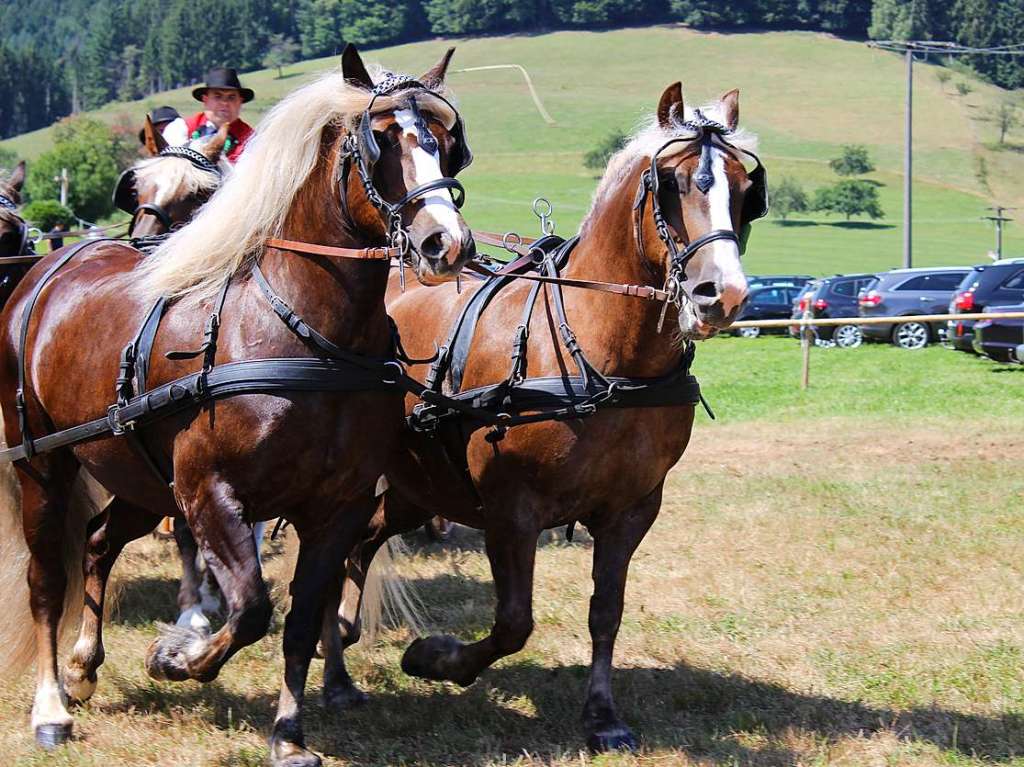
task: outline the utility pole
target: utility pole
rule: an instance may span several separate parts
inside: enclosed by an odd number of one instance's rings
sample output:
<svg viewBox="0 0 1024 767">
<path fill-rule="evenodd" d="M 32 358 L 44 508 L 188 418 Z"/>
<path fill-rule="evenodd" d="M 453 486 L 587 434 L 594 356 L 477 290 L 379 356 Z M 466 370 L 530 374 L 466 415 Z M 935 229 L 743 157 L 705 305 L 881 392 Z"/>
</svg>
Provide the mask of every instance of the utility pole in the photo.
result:
<svg viewBox="0 0 1024 767">
<path fill-rule="evenodd" d="M 1004 222 L 1011 222 L 1013 219 L 1002 216 L 1004 211 L 1009 211 L 1016 210 L 1016 208 L 1009 208 L 999 205 L 987 208 L 987 209 L 995 212 L 995 216 L 983 216 L 981 220 L 989 220 L 994 222 L 996 226 L 996 249 L 997 259 L 1002 259 L 1002 235 Z"/>
<path fill-rule="evenodd" d="M 912 101 L 913 79 L 913 50 L 908 47 L 905 53 L 906 67 L 905 139 L 904 168 L 903 263 L 903 268 L 912 268 L 912 172 Z"/>
<path fill-rule="evenodd" d="M 62 167 L 60 175 L 53 177 L 53 181 L 59 183 L 59 200 L 61 205 L 65 207 L 67 206 L 67 202 L 69 181 L 68 171 L 66 167 Z"/>
<path fill-rule="evenodd" d="M 904 54 L 906 65 L 904 176 L 903 257 L 903 266 L 909 269 L 912 265 L 912 110 L 913 62 L 915 53 L 923 58 L 929 54 L 937 54 L 948 56 L 967 54 L 1010 55 L 1024 55 L 1024 43 L 1012 45 L 984 48 L 965 46 L 951 42 L 912 40 L 882 40 L 867 42 L 870 47 Z"/>
</svg>

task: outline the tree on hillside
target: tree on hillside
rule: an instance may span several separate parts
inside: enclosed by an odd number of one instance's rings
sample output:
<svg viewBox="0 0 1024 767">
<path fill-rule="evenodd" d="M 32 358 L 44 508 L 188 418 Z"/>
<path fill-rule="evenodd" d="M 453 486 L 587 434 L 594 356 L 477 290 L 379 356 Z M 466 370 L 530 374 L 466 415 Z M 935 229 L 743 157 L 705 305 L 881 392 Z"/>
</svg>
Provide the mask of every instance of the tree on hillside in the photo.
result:
<svg viewBox="0 0 1024 767">
<path fill-rule="evenodd" d="M 999 106 L 990 110 L 990 118 L 996 125 L 999 131 L 999 145 L 1005 144 L 1005 136 L 1008 131 L 1019 124 L 1019 117 L 1016 105 L 1008 101 L 1003 101 Z"/>
<path fill-rule="evenodd" d="M 54 127 L 54 148 L 40 156 L 29 168 L 27 186 L 28 196 L 34 200 L 59 198 L 58 177 L 63 167 L 68 169 L 70 178 L 68 204 L 78 217 L 94 221 L 112 212 L 111 194 L 122 167 L 119 160 L 125 150 L 108 125 L 95 118 L 80 116 L 63 120 Z"/>
<path fill-rule="evenodd" d="M 3 147 L 0 147 L 0 179 L 3 179 L 11 173 L 17 163 L 17 156 L 14 152 Z"/>
<path fill-rule="evenodd" d="M 302 47 L 292 39 L 282 34 L 272 34 L 270 38 L 270 47 L 262 62 L 266 68 L 276 68 L 278 72 L 277 79 L 283 78 L 282 67 L 294 62 Z"/>
<path fill-rule="evenodd" d="M 586 168 L 599 171 L 603 171 L 612 155 L 624 147 L 628 138 L 626 134 L 620 130 L 616 129 L 604 137 L 595 148 L 584 155 L 584 164 Z"/>
<path fill-rule="evenodd" d="M 877 188 L 872 182 L 860 179 L 843 179 L 836 186 L 818 189 L 814 197 L 813 210 L 843 214 L 848 221 L 852 215 L 866 214 L 873 219 L 882 218 L 884 214 L 881 208 Z M 773 205 L 777 205 L 777 201 L 773 201 Z"/>
<path fill-rule="evenodd" d="M 833 171 L 842 176 L 851 176 L 864 174 L 874 171 L 875 167 L 871 161 L 866 147 L 862 145 L 843 145 L 840 156 L 831 160 L 829 164 Z"/>
<path fill-rule="evenodd" d="M 777 184 L 771 186 L 769 196 L 772 212 L 784 221 L 790 213 L 807 212 L 809 205 L 808 198 L 804 190 L 797 180 L 788 176 L 783 176 Z"/>
</svg>

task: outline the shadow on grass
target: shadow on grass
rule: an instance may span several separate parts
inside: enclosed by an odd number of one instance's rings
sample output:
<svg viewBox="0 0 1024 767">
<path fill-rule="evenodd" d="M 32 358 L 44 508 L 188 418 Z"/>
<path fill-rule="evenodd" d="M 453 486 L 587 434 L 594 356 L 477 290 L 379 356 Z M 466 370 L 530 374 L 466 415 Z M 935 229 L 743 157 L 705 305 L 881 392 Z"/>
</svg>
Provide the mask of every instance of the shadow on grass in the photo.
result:
<svg viewBox="0 0 1024 767">
<path fill-rule="evenodd" d="M 483 553 L 485 548 L 483 531 L 461 525 L 454 524 L 449 537 L 445 542 L 435 542 L 429 539 L 422 528 L 402 535 L 403 541 L 412 553 L 427 557 L 444 553 L 445 551 Z M 581 547 L 589 549 L 593 547 L 593 540 L 585 528 L 578 524 L 574 529 L 572 542 L 566 540 L 566 527 L 562 526 L 542 531 L 538 539 L 538 546 L 542 548 L 551 547 Z"/>
<path fill-rule="evenodd" d="M 784 220 L 780 219 L 774 219 L 774 224 L 777 226 L 787 228 L 797 228 L 818 226 L 818 222 L 809 220 L 798 220 L 788 219 Z"/>
<path fill-rule="evenodd" d="M 850 230 L 877 230 L 896 229 L 895 225 L 889 224 L 882 224 L 866 221 L 842 221 L 838 222 L 830 222 L 823 225 Z"/>
<path fill-rule="evenodd" d="M 931 744 L 943 750 L 991 761 L 1005 761 L 1024 751 L 1024 717 L 1015 714 L 991 717 L 945 710 L 934 706 L 903 711 L 792 691 L 771 683 L 680 664 L 670 669 L 618 669 L 613 678 L 619 711 L 649 749 L 676 749 L 697 760 L 728 764 L 792 765 L 806 756 L 779 744 L 805 734 L 825 746 L 842 738 L 887 733 L 904 742 Z M 477 766 L 526 751 L 542 758 L 554 758 L 586 748 L 578 721 L 589 669 L 579 665 L 549 669 L 525 662 L 488 671 L 471 687 L 462 691 L 453 685 L 416 683 L 415 688 L 373 692 L 369 704 L 350 711 L 327 711 L 313 689 L 307 697 L 306 732 L 309 747 L 355 765 L 380 765 L 412 760 L 423 765 L 456 763 Z M 265 734 L 272 723 L 275 694 L 243 695 L 227 692 L 215 683 L 203 688 L 190 683 L 180 687 L 168 684 L 121 688 L 125 700 L 116 709 L 167 715 L 182 709 L 198 713 L 213 726 L 225 731 L 243 724 Z"/>
</svg>

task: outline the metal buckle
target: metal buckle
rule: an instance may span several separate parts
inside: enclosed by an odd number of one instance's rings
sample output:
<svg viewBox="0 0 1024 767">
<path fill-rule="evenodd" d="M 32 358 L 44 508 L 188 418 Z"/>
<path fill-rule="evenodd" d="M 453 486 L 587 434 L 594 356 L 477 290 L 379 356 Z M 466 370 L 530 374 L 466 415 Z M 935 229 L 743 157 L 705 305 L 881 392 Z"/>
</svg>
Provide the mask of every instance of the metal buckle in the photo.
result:
<svg viewBox="0 0 1024 767">
<path fill-rule="evenodd" d="M 113 435 L 118 436 L 122 435 L 127 431 L 133 429 L 134 422 L 130 421 L 126 423 L 122 423 L 120 419 L 120 406 L 115 404 L 110 406 L 107 411 L 107 420 Z"/>
<path fill-rule="evenodd" d="M 388 360 L 383 363 L 384 369 L 391 368 L 395 369 L 397 372 L 394 379 L 389 379 L 386 377 L 382 377 L 381 381 L 386 385 L 394 385 L 398 383 L 398 379 L 404 374 L 404 369 L 401 364 L 401 363 L 395 360 Z"/>
</svg>

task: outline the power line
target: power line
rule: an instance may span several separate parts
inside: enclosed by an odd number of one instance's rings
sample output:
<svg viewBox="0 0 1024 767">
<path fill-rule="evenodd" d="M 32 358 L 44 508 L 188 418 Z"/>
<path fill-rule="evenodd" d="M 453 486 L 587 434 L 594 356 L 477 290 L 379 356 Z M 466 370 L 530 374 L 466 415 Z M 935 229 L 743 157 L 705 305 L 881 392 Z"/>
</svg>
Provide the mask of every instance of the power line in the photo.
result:
<svg viewBox="0 0 1024 767">
<path fill-rule="evenodd" d="M 913 63 L 915 54 L 923 57 L 929 54 L 938 54 L 947 56 L 962 55 L 1024 55 L 1024 43 L 989 47 L 968 46 L 946 41 L 912 40 L 883 40 L 867 42 L 869 47 L 904 54 L 906 65 L 904 183 L 903 250 L 903 265 L 906 269 L 912 266 L 912 245 L 911 241 L 912 219 L 912 109 Z M 1001 236 L 1001 224 L 999 231 Z"/>
</svg>

